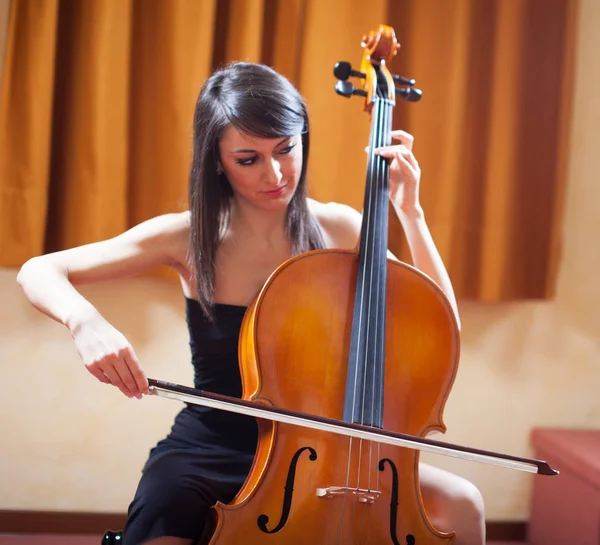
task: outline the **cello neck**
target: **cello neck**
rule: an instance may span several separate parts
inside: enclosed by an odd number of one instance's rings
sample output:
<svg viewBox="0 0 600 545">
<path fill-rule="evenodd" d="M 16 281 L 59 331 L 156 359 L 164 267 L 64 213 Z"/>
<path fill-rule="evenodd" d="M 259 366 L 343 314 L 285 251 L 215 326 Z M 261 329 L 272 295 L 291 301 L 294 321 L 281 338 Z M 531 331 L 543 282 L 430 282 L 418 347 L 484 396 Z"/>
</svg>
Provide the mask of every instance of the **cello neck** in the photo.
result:
<svg viewBox="0 0 600 545">
<path fill-rule="evenodd" d="M 362 223 L 358 259 L 358 266 L 346 387 L 346 392 L 343 417 L 345 421 L 383 428 L 385 340 L 386 298 L 389 199 L 389 163 L 382 157 L 374 153 L 374 149 L 391 144 L 392 113 L 394 102 L 378 92 L 372 97 L 371 129 Z M 385 90 L 386 80 L 379 68 L 375 68 L 378 88 L 381 83 Z"/>
</svg>

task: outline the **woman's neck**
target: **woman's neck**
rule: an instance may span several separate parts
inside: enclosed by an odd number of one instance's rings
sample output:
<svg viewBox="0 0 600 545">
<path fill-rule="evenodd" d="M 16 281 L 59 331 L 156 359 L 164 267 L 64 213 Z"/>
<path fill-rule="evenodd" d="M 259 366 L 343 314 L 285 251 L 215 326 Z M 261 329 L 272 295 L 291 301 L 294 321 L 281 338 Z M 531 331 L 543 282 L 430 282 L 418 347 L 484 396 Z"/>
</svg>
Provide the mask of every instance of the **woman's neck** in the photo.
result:
<svg viewBox="0 0 600 545">
<path fill-rule="evenodd" d="M 250 207 L 232 199 L 229 222 L 229 232 L 237 238 L 259 240 L 272 244 L 281 244 L 282 241 L 288 241 L 287 228 L 287 209 L 279 211 L 266 211 Z"/>
</svg>

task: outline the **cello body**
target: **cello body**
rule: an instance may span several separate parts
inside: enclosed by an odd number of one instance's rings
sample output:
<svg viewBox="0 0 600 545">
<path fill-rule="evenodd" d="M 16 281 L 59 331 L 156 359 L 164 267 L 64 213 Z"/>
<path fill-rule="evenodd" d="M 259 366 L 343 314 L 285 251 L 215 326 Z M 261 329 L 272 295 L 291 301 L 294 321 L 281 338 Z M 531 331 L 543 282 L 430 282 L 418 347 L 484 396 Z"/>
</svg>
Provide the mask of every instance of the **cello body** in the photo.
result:
<svg viewBox="0 0 600 545">
<path fill-rule="evenodd" d="M 418 452 L 324 432 L 259 419 L 259 443 L 251 474 L 231 504 L 216 504 L 217 521 L 210 545 L 309 544 L 430 545 L 452 543 L 454 534 L 442 534 L 433 528 L 424 511 L 418 476 Z M 239 353 L 245 400 L 342 420 L 358 263 L 356 251 L 319 250 L 291 258 L 274 272 L 246 314 L 240 335 Z M 459 350 L 459 331 L 450 305 L 438 286 L 411 266 L 388 259 L 387 268 L 384 429 L 422 436 L 433 430 L 445 431 L 442 412 L 457 370 Z"/>
</svg>

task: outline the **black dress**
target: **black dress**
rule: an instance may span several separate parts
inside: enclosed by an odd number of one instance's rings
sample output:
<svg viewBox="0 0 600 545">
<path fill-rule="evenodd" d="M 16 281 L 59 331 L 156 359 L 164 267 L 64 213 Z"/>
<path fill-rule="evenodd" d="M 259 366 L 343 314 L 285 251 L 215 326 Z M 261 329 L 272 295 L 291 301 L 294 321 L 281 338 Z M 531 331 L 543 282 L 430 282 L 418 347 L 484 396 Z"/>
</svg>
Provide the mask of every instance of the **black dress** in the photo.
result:
<svg viewBox="0 0 600 545">
<path fill-rule="evenodd" d="M 128 510 L 128 518 L 123 534 L 123 545 L 135 545 L 163 536 L 197 539 L 201 537 L 210 507 L 218 501 L 230 502 L 243 483 L 251 467 L 257 443 L 257 426 L 254 418 L 194 405 L 186 405 L 176 417 L 170 433 L 151 450 L 134 498 Z M 206 320 L 197 301 L 186 298 L 186 310 L 196 388 L 237 397 L 241 396 L 242 391 L 238 360 L 238 336 L 246 307 L 216 304 L 214 322 Z"/>
</svg>

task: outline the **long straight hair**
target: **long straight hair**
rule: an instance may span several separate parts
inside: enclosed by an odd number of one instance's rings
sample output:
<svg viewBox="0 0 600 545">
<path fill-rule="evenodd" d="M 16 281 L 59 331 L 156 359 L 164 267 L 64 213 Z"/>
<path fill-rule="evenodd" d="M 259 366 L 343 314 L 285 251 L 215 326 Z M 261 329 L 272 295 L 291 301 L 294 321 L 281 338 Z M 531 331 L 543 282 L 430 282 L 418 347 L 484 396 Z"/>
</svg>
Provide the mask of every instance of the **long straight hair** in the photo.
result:
<svg viewBox="0 0 600 545">
<path fill-rule="evenodd" d="M 210 320 L 213 316 L 216 251 L 229 222 L 232 188 L 224 173 L 218 173 L 219 157 L 218 142 L 226 128 L 230 125 L 251 136 L 263 138 L 282 138 L 301 134 L 303 157 L 299 182 L 287 210 L 286 232 L 291 241 L 293 255 L 324 247 L 324 241 L 316 221 L 308 209 L 306 176 L 310 142 L 308 114 L 305 103 L 298 91 L 286 78 L 265 65 L 237 62 L 216 71 L 203 85 L 196 104 L 194 116 L 193 156 L 189 180 L 189 203 L 191 214 L 190 243 L 189 252 L 200 306 Z"/>
</svg>

